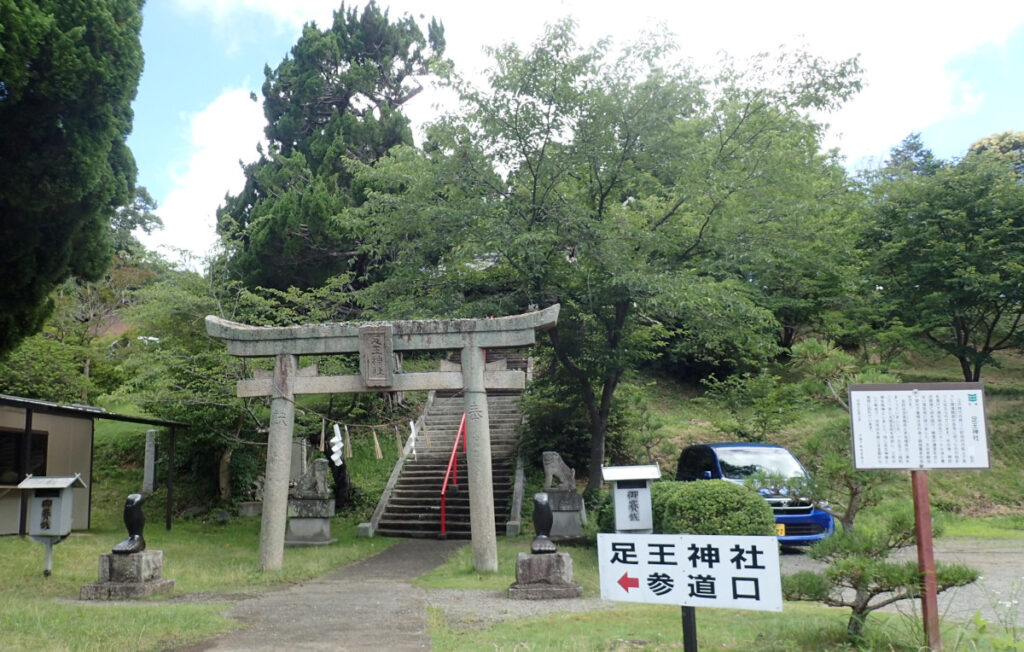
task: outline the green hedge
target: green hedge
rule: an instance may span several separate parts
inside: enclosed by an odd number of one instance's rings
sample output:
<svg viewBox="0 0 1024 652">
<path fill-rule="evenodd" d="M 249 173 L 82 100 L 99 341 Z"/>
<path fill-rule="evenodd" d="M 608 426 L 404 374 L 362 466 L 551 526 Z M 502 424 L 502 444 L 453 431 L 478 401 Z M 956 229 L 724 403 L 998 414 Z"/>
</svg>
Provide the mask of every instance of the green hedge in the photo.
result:
<svg viewBox="0 0 1024 652">
<path fill-rule="evenodd" d="M 652 502 L 655 533 L 680 533 L 714 535 L 772 535 L 776 533 L 773 512 L 767 501 L 751 489 L 725 480 L 701 480 L 690 482 L 663 481 L 652 484 Z"/>
</svg>

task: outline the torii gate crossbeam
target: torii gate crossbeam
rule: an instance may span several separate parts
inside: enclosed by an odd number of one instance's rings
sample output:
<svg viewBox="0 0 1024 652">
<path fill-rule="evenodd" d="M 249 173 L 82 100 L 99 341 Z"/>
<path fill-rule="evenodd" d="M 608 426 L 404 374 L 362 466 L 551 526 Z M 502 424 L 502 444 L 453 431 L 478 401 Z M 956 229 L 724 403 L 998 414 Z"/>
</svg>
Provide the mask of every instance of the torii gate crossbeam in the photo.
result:
<svg viewBox="0 0 1024 652">
<path fill-rule="evenodd" d="M 479 571 L 497 571 L 497 562 L 487 389 L 522 389 L 526 382 L 521 371 L 486 371 L 484 350 L 533 345 L 536 331 L 555 326 L 560 307 L 558 303 L 543 310 L 501 318 L 332 323 L 279 327 L 256 327 L 206 316 L 207 334 L 227 341 L 228 353 L 240 357 L 275 357 L 274 372 L 238 382 L 239 397 L 271 396 L 271 412 L 260 541 L 260 566 L 263 571 L 281 569 L 287 516 L 288 479 L 294 418 L 294 399 L 297 394 L 402 391 L 439 389 L 464 391 L 467 420 L 468 466 L 474 567 Z M 462 372 L 395 373 L 393 351 L 461 349 Z M 360 354 L 360 375 L 319 376 L 315 367 L 298 369 L 298 356 L 355 353 Z"/>
</svg>

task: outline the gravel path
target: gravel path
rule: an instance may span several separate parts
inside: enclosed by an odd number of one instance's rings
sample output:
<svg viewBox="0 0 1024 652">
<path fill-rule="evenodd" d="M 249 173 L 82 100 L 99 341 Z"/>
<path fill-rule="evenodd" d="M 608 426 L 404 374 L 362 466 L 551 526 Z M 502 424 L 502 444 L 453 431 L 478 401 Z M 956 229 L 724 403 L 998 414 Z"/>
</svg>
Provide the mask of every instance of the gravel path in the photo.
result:
<svg viewBox="0 0 1024 652">
<path fill-rule="evenodd" d="M 1024 624 L 1024 604 L 1012 604 L 1013 599 L 1024 600 L 1024 544 L 1018 540 L 960 539 L 937 539 L 934 544 L 934 555 L 936 562 L 960 563 L 980 571 L 981 578 L 978 582 L 938 594 L 939 617 L 958 622 L 968 622 L 977 611 L 988 621 L 995 622 L 1006 616 L 1015 616 L 1017 624 Z M 792 573 L 801 570 L 822 568 L 822 564 L 807 557 L 801 552 L 783 554 L 781 558 L 783 574 Z M 889 611 L 920 612 L 920 602 L 902 601 L 888 607 Z M 900 550 L 894 558 L 913 560 L 917 558 L 916 547 Z"/>
<path fill-rule="evenodd" d="M 409 651 L 431 649 L 426 623 L 427 598 L 425 590 L 411 584 L 410 580 L 443 563 L 458 547 L 466 544 L 462 541 L 407 540 L 390 547 L 377 555 L 346 566 L 314 580 L 245 599 L 228 609 L 224 614 L 245 624 L 244 628 L 184 649 L 189 651 L 322 650 L 354 651 L 379 650 Z"/>
</svg>

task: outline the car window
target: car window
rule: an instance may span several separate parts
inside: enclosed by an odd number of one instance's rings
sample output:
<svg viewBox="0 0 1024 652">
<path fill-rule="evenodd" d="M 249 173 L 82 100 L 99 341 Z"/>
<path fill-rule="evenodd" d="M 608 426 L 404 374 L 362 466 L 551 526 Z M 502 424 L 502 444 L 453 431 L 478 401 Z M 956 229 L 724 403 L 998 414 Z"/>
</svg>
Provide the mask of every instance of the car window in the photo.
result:
<svg viewBox="0 0 1024 652">
<path fill-rule="evenodd" d="M 756 473 L 761 472 L 779 475 L 786 478 L 805 476 L 805 472 L 794 456 L 787 450 L 780 448 L 766 448 L 756 447 L 746 448 L 734 447 L 717 449 L 719 461 L 723 476 L 730 479 L 741 480 Z"/>
<path fill-rule="evenodd" d="M 688 480 L 703 479 L 705 471 L 710 471 L 714 477 L 714 460 L 712 451 L 704 447 L 696 447 L 686 449 L 681 456 L 677 470 L 677 480 Z"/>
</svg>

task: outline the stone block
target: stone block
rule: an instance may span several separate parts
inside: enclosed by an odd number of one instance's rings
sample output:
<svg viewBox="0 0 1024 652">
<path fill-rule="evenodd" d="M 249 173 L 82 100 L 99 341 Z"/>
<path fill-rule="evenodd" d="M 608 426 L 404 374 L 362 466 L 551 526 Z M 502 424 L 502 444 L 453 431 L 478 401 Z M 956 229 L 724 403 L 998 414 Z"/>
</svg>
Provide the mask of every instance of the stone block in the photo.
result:
<svg viewBox="0 0 1024 652">
<path fill-rule="evenodd" d="M 100 555 L 98 570 L 98 582 L 81 587 L 80 598 L 84 600 L 104 600 L 135 599 L 172 590 L 175 584 L 174 580 L 162 578 L 162 550 L 147 550 L 131 554 L 117 554 L 109 553 Z"/>
<path fill-rule="evenodd" d="M 583 507 L 583 499 L 581 495 L 573 491 L 559 490 L 550 489 L 545 491 L 548 495 L 549 502 L 553 512 L 564 511 L 572 511 L 579 512 Z"/>
<path fill-rule="evenodd" d="M 553 516 L 550 538 L 555 541 L 566 539 L 574 539 L 582 536 L 582 522 L 579 512 L 561 512 L 555 511 L 552 516 Z"/>
<path fill-rule="evenodd" d="M 573 565 L 571 556 L 565 552 L 558 552 L 547 554 L 535 554 L 523 552 L 518 555 L 516 567 L 516 582 L 509 589 L 509 599 L 557 599 L 582 597 L 582 587 L 573 581 Z"/>
<path fill-rule="evenodd" d="M 99 561 L 98 582 L 134 583 L 151 581 L 162 577 L 162 550 L 146 550 L 141 552 L 130 554 L 118 554 L 108 553 L 100 555 Z"/>
<path fill-rule="evenodd" d="M 357 524 L 357 536 L 360 537 L 368 538 L 373 536 L 373 528 L 371 522 L 365 522 Z"/>
<path fill-rule="evenodd" d="M 107 582 L 99 582 L 82 587 L 80 594 L 80 600 L 112 600 L 135 599 L 146 597 L 154 594 L 173 590 L 175 583 L 174 579 L 160 579 L 152 581 L 137 583 Z"/>
<path fill-rule="evenodd" d="M 288 518 L 288 526 L 284 545 L 289 547 L 323 545 L 328 545 L 338 540 L 332 538 L 330 528 L 332 521 L 328 518 L 293 518 Z"/>
<path fill-rule="evenodd" d="M 290 498 L 288 502 L 288 516 L 300 518 L 330 518 L 334 516 L 335 506 L 335 501 L 333 498 L 325 500 L 323 499 L 304 499 Z"/>
<path fill-rule="evenodd" d="M 238 508 L 239 516 L 258 516 L 262 514 L 262 501 L 246 501 L 244 502 L 238 502 Z"/>
</svg>

